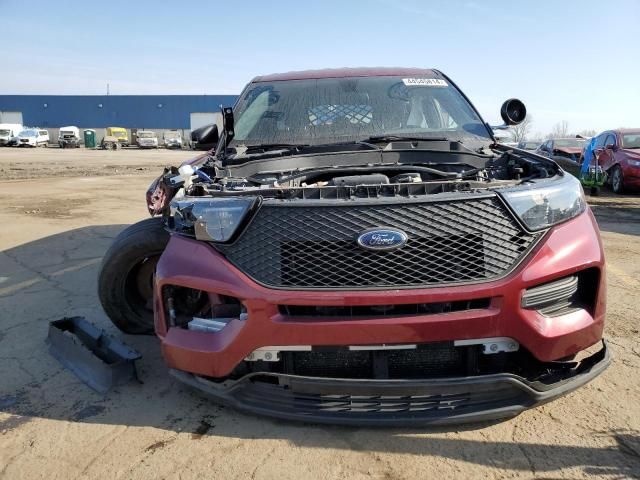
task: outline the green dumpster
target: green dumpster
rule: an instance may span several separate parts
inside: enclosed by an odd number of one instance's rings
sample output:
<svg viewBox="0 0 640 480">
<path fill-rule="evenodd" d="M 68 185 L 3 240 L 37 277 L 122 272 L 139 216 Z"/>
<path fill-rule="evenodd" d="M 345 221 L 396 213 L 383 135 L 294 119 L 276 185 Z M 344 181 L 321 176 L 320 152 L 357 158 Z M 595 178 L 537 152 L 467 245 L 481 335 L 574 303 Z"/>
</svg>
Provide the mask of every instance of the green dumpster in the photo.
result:
<svg viewBox="0 0 640 480">
<path fill-rule="evenodd" d="M 85 148 L 95 148 L 96 144 L 96 137 L 95 130 L 89 129 L 85 130 L 84 131 L 84 140 Z"/>
</svg>

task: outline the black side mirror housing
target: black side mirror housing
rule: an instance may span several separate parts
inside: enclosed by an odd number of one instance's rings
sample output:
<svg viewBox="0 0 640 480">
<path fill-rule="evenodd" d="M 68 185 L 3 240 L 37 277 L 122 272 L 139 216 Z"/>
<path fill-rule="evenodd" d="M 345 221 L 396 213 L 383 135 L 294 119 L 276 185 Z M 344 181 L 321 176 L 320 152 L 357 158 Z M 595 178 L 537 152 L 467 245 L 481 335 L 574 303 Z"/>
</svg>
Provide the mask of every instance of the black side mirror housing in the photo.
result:
<svg viewBox="0 0 640 480">
<path fill-rule="evenodd" d="M 614 144 L 608 144 L 605 146 L 605 150 L 606 149 L 614 151 L 616 150 L 616 145 Z"/>
<path fill-rule="evenodd" d="M 210 124 L 199 128 L 191 132 L 191 140 L 200 144 L 217 144 L 219 140 L 219 135 L 218 128 L 216 124 Z"/>
<path fill-rule="evenodd" d="M 513 98 L 505 101 L 501 108 L 501 117 L 506 125 L 516 125 L 522 123 L 526 117 L 526 108 L 523 102 L 518 99 Z"/>
<path fill-rule="evenodd" d="M 191 133 L 191 141 L 194 142 L 194 148 L 197 150 L 209 150 L 216 147 L 219 140 L 219 132 L 216 124 L 209 124 L 194 130 Z"/>
</svg>

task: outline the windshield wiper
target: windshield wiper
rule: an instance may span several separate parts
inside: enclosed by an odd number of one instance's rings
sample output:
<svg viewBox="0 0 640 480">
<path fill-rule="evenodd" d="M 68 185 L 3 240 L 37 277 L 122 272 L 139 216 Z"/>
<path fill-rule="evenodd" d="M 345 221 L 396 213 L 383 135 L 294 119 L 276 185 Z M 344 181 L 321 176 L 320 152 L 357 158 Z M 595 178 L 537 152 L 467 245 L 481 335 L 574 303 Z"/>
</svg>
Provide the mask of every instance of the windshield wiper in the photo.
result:
<svg viewBox="0 0 640 480">
<path fill-rule="evenodd" d="M 428 142 L 433 141 L 450 141 L 450 139 L 443 137 L 424 137 L 414 136 L 392 135 L 379 135 L 368 137 L 361 141 L 368 142 L 383 142 L 406 141 L 424 141 Z M 459 143 L 463 142 L 457 141 Z"/>
<path fill-rule="evenodd" d="M 237 145 L 237 147 L 245 147 L 249 151 L 260 150 L 283 149 L 294 149 L 308 147 L 308 144 L 300 144 L 278 143 L 261 143 L 263 144 L 247 145 Z"/>
<path fill-rule="evenodd" d="M 267 143 L 250 145 L 238 144 L 235 148 L 246 148 L 246 151 L 238 155 L 245 156 L 258 157 L 263 154 L 268 154 L 274 151 L 282 150 L 291 153 L 310 153 L 314 151 L 334 151 L 340 147 L 346 147 L 356 145 L 364 146 L 374 151 L 380 151 L 381 148 L 365 141 L 342 141 L 319 144 L 298 144 L 276 143 Z"/>
</svg>

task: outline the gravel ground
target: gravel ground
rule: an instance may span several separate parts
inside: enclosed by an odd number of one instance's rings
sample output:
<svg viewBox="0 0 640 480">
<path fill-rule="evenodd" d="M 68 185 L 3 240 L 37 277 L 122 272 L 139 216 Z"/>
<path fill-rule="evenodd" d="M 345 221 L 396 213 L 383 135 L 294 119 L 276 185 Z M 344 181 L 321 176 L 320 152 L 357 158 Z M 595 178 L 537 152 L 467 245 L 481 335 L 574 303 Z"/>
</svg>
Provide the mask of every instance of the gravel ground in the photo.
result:
<svg viewBox="0 0 640 480">
<path fill-rule="evenodd" d="M 606 331 L 614 358 L 612 366 L 594 382 L 568 396 L 507 421 L 446 428 L 416 429 L 359 429 L 294 424 L 244 415 L 215 405 L 169 378 L 154 337 L 123 336 L 111 326 L 97 302 L 96 277 L 101 257 L 117 233 L 129 224 L 145 217 L 144 190 L 166 164 L 177 164 L 193 152 L 123 150 L 115 152 L 45 149 L 30 150 L 0 149 L 0 226 L 0 478 L 280 478 L 377 478 L 381 479 L 460 478 L 640 478 L 640 358 L 638 313 L 640 302 L 640 197 L 604 195 L 590 200 L 601 227 L 608 263 L 608 320 Z M 144 353 L 139 369 L 144 384 L 129 384 L 102 396 L 92 391 L 48 355 L 45 342 L 49 320 L 80 314 Z"/>
</svg>

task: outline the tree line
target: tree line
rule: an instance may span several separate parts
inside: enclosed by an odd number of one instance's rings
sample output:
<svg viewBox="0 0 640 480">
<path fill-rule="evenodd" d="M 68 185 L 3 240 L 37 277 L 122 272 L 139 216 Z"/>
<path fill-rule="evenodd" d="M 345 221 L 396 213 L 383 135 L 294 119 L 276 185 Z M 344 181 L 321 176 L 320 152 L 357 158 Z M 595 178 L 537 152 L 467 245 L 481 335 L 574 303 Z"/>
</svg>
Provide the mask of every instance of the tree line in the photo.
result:
<svg viewBox="0 0 640 480">
<path fill-rule="evenodd" d="M 576 132 L 571 132 L 569 128 L 569 122 L 565 120 L 560 121 L 553 126 L 551 132 L 545 135 L 540 132 L 532 133 L 533 119 L 531 115 L 527 115 L 525 119 L 521 124 L 512 126 L 509 129 L 510 134 L 513 142 L 527 141 L 537 141 L 541 142 L 550 138 L 559 138 L 574 137 L 578 135 L 588 138 L 595 136 L 598 132 L 593 129 L 587 129 Z"/>
</svg>

